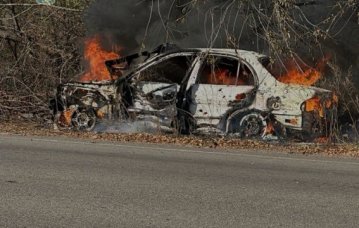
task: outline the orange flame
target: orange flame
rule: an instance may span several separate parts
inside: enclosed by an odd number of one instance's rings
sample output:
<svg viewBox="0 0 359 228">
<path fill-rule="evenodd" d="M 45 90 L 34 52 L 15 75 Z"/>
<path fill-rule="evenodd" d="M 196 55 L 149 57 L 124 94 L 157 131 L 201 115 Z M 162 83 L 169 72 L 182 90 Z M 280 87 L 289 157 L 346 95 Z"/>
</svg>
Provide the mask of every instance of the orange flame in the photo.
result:
<svg viewBox="0 0 359 228">
<path fill-rule="evenodd" d="M 239 78 L 237 78 L 235 74 L 232 74 L 229 70 L 224 68 L 219 68 L 221 69 L 216 69 L 207 76 L 207 82 L 208 84 L 223 85 L 245 85 L 245 81 L 243 79 Z"/>
<path fill-rule="evenodd" d="M 324 117 L 325 108 L 328 109 L 333 107 L 333 106 L 338 104 L 338 97 L 334 92 L 331 99 L 326 99 L 323 101 L 321 101 L 321 99 L 319 97 L 315 96 L 305 102 L 305 110 L 308 112 L 317 111 L 320 117 Z"/>
<path fill-rule="evenodd" d="M 85 43 L 84 58 L 88 65 L 86 72 L 81 77 L 80 81 L 84 82 L 87 81 L 103 81 L 112 79 L 111 75 L 106 66 L 104 61 L 111 59 L 115 59 L 121 57 L 116 52 L 112 51 L 105 51 L 101 44 L 101 39 L 99 35 L 86 39 Z M 114 48 L 118 50 L 120 48 Z"/>
<path fill-rule="evenodd" d="M 306 101 L 306 105 L 305 108 L 307 112 L 318 111 L 318 112 L 320 116 L 320 117 L 324 117 L 324 112 L 323 107 L 320 100 L 317 96 L 314 97 Z"/>
<path fill-rule="evenodd" d="M 208 83 L 211 84 L 228 85 L 234 84 L 236 79 L 236 78 L 231 75 L 228 69 L 215 69 L 214 72 L 210 72 L 212 73 L 208 75 Z"/>
<path fill-rule="evenodd" d="M 72 109 L 66 109 L 66 110 L 62 112 L 59 118 L 59 119 L 58 123 L 62 126 L 65 127 L 69 127 L 71 125 L 72 115 L 74 114 L 74 110 Z"/>
<path fill-rule="evenodd" d="M 297 84 L 301 85 L 310 86 L 316 83 L 321 77 L 325 66 L 331 57 L 328 55 L 318 62 L 316 67 L 314 68 L 309 68 L 304 70 L 300 69 L 298 69 L 298 66 L 294 63 L 294 59 L 289 65 L 288 63 L 289 67 L 290 68 L 286 74 L 279 77 L 278 78 L 279 81 L 284 83 L 291 84 Z"/>
<path fill-rule="evenodd" d="M 266 127 L 265 130 L 265 135 L 272 134 L 276 133 L 275 132 L 275 130 L 272 122 L 268 122 Z"/>
</svg>

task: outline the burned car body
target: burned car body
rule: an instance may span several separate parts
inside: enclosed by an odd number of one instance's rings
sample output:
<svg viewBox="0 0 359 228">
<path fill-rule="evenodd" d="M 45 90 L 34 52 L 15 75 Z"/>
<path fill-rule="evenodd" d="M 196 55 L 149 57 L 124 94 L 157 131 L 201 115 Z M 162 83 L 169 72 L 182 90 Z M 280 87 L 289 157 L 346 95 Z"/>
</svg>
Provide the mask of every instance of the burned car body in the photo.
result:
<svg viewBox="0 0 359 228">
<path fill-rule="evenodd" d="M 266 56 L 249 51 L 230 49 L 180 49 L 161 46 L 152 52 L 145 52 L 105 62 L 112 75 L 121 75 L 118 79 L 99 82 L 76 82 L 63 84 L 58 87 L 56 97 L 52 102 L 56 125 L 60 128 L 66 128 L 91 131 L 97 122 L 103 119 L 134 121 L 141 120 L 151 123 L 160 130 L 187 133 L 206 133 L 231 134 L 246 137 L 258 136 L 263 137 L 267 134 L 286 134 L 288 130 L 320 135 L 326 132 L 335 107 L 332 92 L 315 87 L 287 84 L 278 81 L 265 67 L 263 63 L 269 60 Z"/>
</svg>

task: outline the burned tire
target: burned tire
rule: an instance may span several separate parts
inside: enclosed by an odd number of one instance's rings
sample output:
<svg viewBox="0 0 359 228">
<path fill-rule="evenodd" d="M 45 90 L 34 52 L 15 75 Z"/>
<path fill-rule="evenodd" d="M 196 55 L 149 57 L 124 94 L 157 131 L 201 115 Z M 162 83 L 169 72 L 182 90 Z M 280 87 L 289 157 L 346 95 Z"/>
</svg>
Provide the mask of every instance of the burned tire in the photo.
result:
<svg viewBox="0 0 359 228">
<path fill-rule="evenodd" d="M 76 130 L 81 131 L 92 131 L 94 128 L 96 124 L 97 119 L 95 111 L 93 109 L 89 109 L 87 110 L 80 110 L 75 112 L 72 117 L 72 124 Z"/>
<path fill-rule="evenodd" d="M 258 112 L 248 112 L 240 114 L 232 120 L 230 132 L 241 137 L 242 138 L 261 138 L 264 136 L 266 127 L 267 125 L 264 117 Z"/>
</svg>

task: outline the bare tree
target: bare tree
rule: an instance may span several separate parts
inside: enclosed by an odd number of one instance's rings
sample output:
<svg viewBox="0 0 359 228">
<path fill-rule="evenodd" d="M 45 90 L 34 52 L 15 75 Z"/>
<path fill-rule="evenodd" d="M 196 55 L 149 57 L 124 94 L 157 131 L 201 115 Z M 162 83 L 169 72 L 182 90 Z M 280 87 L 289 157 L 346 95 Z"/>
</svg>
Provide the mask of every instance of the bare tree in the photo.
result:
<svg viewBox="0 0 359 228">
<path fill-rule="evenodd" d="M 34 1 L 27 1 L 20 3 L 13 1 L 2 0 L 0 3 L 0 38 L 1 56 L 0 67 L 2 70 L 0 73 L 0 116 L 10 116 L 17 113 L 29 113 L 38 114 L 47 112 L 47 101 L 49 93 L 55 88 L 57 84 L 78 73 L 81 69 L 78 39 L 84 36 L 84 29 L 82 21 L 83 10 L 86 5 L 85 1 L 57 1 L 57 6 L 35 4 Z"/>
</svg>

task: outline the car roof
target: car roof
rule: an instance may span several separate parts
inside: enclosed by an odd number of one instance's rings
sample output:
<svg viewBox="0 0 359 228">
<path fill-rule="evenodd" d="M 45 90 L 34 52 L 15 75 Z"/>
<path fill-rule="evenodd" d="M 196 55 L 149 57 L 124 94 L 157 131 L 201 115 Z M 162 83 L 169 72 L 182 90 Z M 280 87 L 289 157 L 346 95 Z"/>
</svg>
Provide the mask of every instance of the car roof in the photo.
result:
<svg viewBox="0 0 359 228">
<path fill-rule="evenodd" d="M 181 48 L 179 49 L 171 50 L 160 53 L 156 53 L 159 55 L 154 55 L 153 57 L 165 56 L 170 54 L 191 53 L 197 53 L 199 52 L 213 54 L 223 55 L 238 56 L 244 58 L 244 59 L 249 58 L 257 58 L 255 59 L 266 57 L 268 56 L 261 54 L 257 52 L 244 50 L 239 49 L 221 48 Z"/>
<path fill-rule="evenodd" d="M 214 54 L 227 54 L 239 56 L 246 56 L 261 57 L 265 57 L 265 55 L 252 51 L 237 49 L 224 49 L 214 48 L 215 49 L 207 48 L 200 48 L 196 50 L 199 50 L 201 52 L 207 53 L 206 52 Z"/>
<path fill-rule="evenodd" d="M 219 55 L 226 55 L 234 57 L 238 57 L 247 60 L 256 60 L 268 56 L 252 51 L 238 49 L 218 48 L 180 48 L 174 45 L 167 46 L 165 45 L 161 45 L 151 52 L 146 51 L 138 54 L 133 55 L 134 58 L 138 58 L 140 56 L 147 56 L 147 59 L 137 65 L 134 69 L 138 70 L 144 67 L 149 63 L 156 61 L 168 55 L 185 53 L 189 54 L 200 53 L 205 53 Z M 125 79 L 132 74 L 130 73 L 124 77 Z M 119 81 L 123 80 L 123 77 L 122 77 L 117 80 Z M 125 59 L 125 57 L 121 59 Z"/>
<path fill-rule="evenodd" d="M 259 58 L 267 57 L 268 56 L 252 51 L 237 49 L 216 48 L 180 48 L 176 49 L 173 49 L 166 51 L 158 53 L 153 52 L 154 55 L 149 58 L 146 62 L 152 61 L 154 59 L 173 54 L 189 53 L 187 54 L 194 53 L 200 53 L 198 52 L 205 53 L 222 55 L 237 56 L 243 58 L 243 59 L 254 58 L 258 59 Z"/>
</svg>

